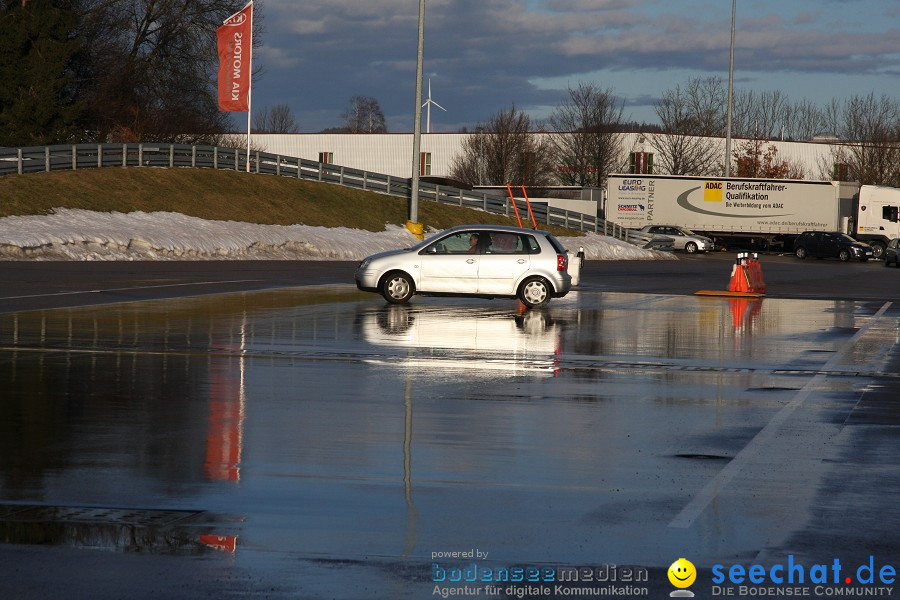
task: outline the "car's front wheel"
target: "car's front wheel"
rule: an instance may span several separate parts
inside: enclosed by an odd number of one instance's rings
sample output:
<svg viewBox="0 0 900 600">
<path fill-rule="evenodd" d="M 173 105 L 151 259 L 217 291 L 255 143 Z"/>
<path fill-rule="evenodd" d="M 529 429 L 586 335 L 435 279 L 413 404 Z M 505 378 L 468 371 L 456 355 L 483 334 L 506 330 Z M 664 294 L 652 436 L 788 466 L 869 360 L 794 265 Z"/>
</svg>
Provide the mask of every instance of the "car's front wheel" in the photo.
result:
<svg viewBox="0 0 900 600">
<path fill-rule="evenodd" d="M 696 243 L 692 242 L 688 242 L 685 246 L 685 249 L 687 253 L 692 254 L 696 253 L 698 251 L 698 247 Z"/>
<path fill-rule="evenodd" d="M 408 302 L 413 295 L 415 290 L 412 280 L 406 273 L 400 272 L 393 272 L 386 275 L 382 280 L 380 291 L 382 295 L 389 303 L 396 304 L 404 304 Z"/>
<path fill-rule="evenodd" d="M 851 255 L 850 251 L 846 249 L 841 249 L 839 252 L 838 257 L 842 262 L 846 262 L 850 260 Z"/>
<path fill-rule="evenodd" d="M 520 287 L 517 295 L 521 302 L 530 308 L 534 308 L 546 305 L 549 301 L 551 296 L 551 289 L 550 284 L 544 279 L 539 277 L 535 277 L 526 280 Z"/>
<path fill-rule="evenodd" d="M 796 257 L 799 259 L 805 259 L 807 256 L 807 250 L 803 247 L 797 247 L 794 252 Z"/>
</svg>

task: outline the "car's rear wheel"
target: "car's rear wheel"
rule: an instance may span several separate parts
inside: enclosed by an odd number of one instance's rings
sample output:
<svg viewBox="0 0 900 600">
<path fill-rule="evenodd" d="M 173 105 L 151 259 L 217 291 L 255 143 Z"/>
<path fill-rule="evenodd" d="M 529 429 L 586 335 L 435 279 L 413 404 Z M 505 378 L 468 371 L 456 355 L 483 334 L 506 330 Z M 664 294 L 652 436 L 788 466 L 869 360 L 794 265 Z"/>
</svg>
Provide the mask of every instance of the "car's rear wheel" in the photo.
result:
<svg viewBox="0 0 900 600">
<path fill-rule="evenodd" d="M 797 247 L 794 252 L 796 257 L 799 259 L 805 259 L 807 256 L 807 250 L 803 247 Z"/>
<path fill-rule="evenodd" d="M 538 277 L 528 279 L 521 284 L 517 295 L 521 302 L 530 308 L 540 307 L 546 305 L 549 301 L 551 297 L 551 289 L 550 285 L 545 279 Z"/>
<path fill-rule="evenodd" d="M 692 242 L 688 242 L 685 246 L 685 249 L 687 253 L 692 254 L 696 253 L 698 251 L 698 247 L 696 243 Z"/>
<path fill-rule="evenodd" d="M 396 304 L 403 304 L 408 303 L 415 291 L 414 285 L 411 278 L 405 273 L 401 272 L 393 272 L 386 275 L 382 280 L 380 291 L 383 296 L 389 303 Z"/>
<path fill-rule="evenodd" d="M 838 257 L 842 262 L 846 262 L 850 260 L 851 255 L 850 251 L 846 249 L 841 249 L 839 252 Z"/>
</svg>

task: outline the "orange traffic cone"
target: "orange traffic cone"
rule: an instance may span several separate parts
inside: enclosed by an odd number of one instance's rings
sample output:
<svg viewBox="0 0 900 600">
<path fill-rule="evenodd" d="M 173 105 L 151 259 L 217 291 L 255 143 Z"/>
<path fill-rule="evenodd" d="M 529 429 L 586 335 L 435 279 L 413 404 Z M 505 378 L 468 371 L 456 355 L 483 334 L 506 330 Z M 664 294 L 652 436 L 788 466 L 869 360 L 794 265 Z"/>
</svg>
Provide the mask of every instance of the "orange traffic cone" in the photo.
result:
<svg viewBox="0 0 900 600">
<path fill-rule="evenodd" d="M 750 288 L 743 260 L 740 255 L 733 267 L 732 274 L 728 290 L 730 292 L 738 292 L 745 293 L 750 291 Z"/>
<path fill-rule="evenodd" d="M 766 290 L 766 287 L 762 271 L 761 264 L 758 259 L 758 254 L 753 253 L 748 263 L 752 270 L 753 276 L 752 278 L 753 282 L 752 291 L 761 294 L 765 294 Z"/>
</svg>

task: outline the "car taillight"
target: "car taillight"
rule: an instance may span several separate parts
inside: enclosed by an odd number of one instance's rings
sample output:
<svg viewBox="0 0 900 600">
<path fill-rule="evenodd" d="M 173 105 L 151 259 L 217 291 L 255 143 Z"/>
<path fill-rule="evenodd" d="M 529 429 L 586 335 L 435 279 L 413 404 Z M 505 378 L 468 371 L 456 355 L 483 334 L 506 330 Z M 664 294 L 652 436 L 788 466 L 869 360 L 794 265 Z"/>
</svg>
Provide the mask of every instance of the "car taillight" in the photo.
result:
<svg viewBox="0 0 900 600">
<path fill-rule="evenodd" d="M 564 254 L 557 254 L 557 271 L 567 271 L 568 256 Z"/>
</svg>

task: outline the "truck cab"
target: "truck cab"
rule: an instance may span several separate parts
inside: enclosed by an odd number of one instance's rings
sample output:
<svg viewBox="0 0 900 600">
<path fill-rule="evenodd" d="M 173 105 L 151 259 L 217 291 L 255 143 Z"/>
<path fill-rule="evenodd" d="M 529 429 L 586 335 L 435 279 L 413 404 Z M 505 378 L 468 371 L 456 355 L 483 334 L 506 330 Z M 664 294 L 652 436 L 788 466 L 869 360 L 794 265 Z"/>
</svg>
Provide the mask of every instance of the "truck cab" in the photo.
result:
<svg viewBox="0 0 900 600">
<path fill-rule="evenodd" d="M 855 213 L 857 218 L 855 238 L 872 246 L 874 250 L 876 258 L 883 258 L 885 249 L 890 240 L 900 236 L 900 189 L 881 186 L 862 185 L 856 199 L 857 209 Z"/>
</svg>

